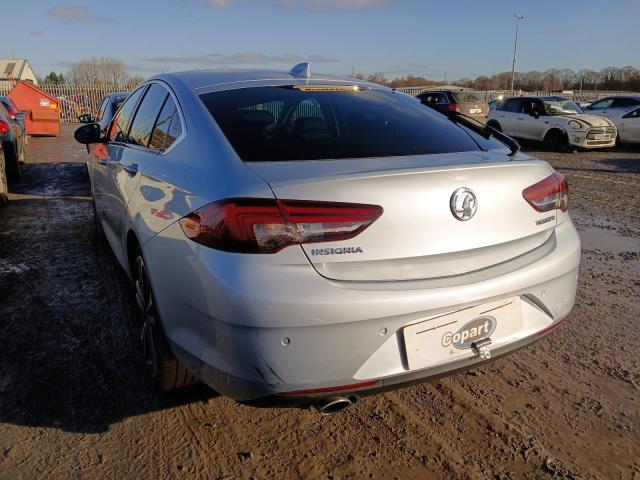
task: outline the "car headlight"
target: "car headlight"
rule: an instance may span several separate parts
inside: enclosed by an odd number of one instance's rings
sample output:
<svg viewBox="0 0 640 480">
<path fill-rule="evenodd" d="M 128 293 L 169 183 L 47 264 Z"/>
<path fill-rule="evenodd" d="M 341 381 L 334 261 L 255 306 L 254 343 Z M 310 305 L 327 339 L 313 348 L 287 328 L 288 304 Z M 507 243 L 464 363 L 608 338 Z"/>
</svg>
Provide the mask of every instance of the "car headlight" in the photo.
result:
<svg viewBox="0 0 640 480">
<path fill-rule="evenodd" d="M 574 120 L 570 120 L 568 123 L 569 127 L 576 130 L 579 130 L 583 128 L 583 124 L 582 124 L 579 122 Z"/>
</svg>

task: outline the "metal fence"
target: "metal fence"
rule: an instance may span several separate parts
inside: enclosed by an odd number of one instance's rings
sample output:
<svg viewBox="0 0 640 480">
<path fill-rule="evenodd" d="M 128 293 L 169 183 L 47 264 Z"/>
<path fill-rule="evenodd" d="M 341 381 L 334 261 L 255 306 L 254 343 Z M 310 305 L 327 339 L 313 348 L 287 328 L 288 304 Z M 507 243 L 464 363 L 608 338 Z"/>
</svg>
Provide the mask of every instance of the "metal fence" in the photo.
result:
<svg viewBox="0 0 640 480">
<path fill-rule="evenodd" d="M 77 117 L 84 113 L 96 114 L 100 106 L 102 100 L 108 93 L 126 91 L 126 87 L 117 85 L 69 85 L 45 84 L 37 85 L 42 90 L 53 97 L 57 98 L 61 114 L 61 123 L 78 123 Z M 0 95 L 5 95 L 12 89 L 11 85 L 0 85 Z"/>
<path fill-rule="evenodd" d="M 561 96 L 569 98 L 576 101 L 587 101 L 592 102 L 605 97 L 623 95 L 629 95 L 640 96 L 640 92 L 616 91 L 535 91 L 530 92 L 521 90 L 489 90 L 476 92 L 483 95 L 486 101 L 491 101 L 498 98 L 505 98 L 515 96 Z M 415 96 L 427 90 L 437 90 L 439 87 L 403 87 L 396 90 Z"/>
<path fill-rule="evenodd" d="M 76 123 L 78 116 L 84 113 L 96 114 L 105 95 L 109 93 L 127 91 L 128 87 L 120 85 L 73 85 L 41 84 L 37 87 L 57 99 L 60 107 L 62 123 Z M 515 91 L 505 90 L 478 91 L 488 102 L 497 98 L 505 98 L 511 96 L 533 95 L 537 96 L 560 95 L 579 101 L 594 101 L 604 97 L 618 95 L 635 95 L 640 96 L 640 92 L 602 91 L 569 91 L 561 92 L 541 91 L 527 92 L 520 90 Z M 404 87 L 396 89 L 410 95 L 417 95 L 422 92 L 431 89 L 437 89 L 437 87 Z M 10 83 L 4 81 L 0 86 L 0 95 L 6 95 L 12 88 Z M 305 105 L 305 107 L 312 108 L 312 106 Z"/>
</svg>

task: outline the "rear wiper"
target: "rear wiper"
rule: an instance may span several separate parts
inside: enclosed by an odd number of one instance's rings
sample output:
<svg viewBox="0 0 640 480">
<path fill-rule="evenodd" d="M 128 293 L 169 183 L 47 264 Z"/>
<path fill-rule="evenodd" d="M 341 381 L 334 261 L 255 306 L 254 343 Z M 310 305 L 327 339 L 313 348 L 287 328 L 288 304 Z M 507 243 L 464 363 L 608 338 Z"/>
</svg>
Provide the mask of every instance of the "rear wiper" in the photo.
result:
<svg viewBox="0 0 640 480">
<path fill-rule="evenodd" d="M 487 139 L 493 137 L 507 145 L 511 151 L 510 156 L 514 155 L 520 151 L 520 146 L 517 141 L 501 132 L 475 119 L 460 112 L 451 110 L 442 110 L 431 104 L 422 104 L 443 114 L 456 124 L 462 125 L 479 134 Z"/>
</svg>

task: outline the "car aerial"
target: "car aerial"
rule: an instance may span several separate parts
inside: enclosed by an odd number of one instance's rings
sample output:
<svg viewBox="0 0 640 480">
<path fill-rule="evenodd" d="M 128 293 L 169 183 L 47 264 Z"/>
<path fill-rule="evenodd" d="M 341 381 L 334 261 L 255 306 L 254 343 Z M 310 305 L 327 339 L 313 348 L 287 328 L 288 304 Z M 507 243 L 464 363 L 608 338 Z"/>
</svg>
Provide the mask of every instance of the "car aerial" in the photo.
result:
<svg viewBox="0 0 640 480">
<path fill-rule="evenodd" d="M 97 123 L 83 125 L 73 134 L 80 143 L 95 145 L 88 166 L 99 234 L 104 236 L 130 279 L 141 314 L 141 346 L 150 375 L 159 389 L 173 389 L 201 380 L 221 394 L 250 405 L 316 407 L 323 414 L 334 413 L 362 397 L 474 367 L 532 343 L 558 327 L 574 305 L 580 255 L 580 239 L 568 213 L 568 182 L 547 163 L 518 152 L 516 142 L 500 143 L 485 126 L 423 107 L 414 97 L 366 81 L 312 74 L 306 63 L 285 72 L 263 70 L 199 71 L 160 74 L 143 83 L 123 102 L 104 137 Z"/>
<path fill-rule="evenodd" d="M 91 123 L 96 122 L 100 124 L 101 132 L 105 133 L 118 108 L 124 101 L 129 94 L 126 92 L 115 92 L 106 95 L 102 100 L 97 114 L 95 117 L 87 113 L 78 116 L 78 121 L 81 123 Z"/>
<path fill-rule="evenodd" d="M 611 113 L 608 117 L 612 123 L 616 126 L 618 136 L 617 138 L 619 143 L 624 144 L 640 144 L 640 107 L 637 108 L 630 111 L 622 110 L 615 113 L 616 114 Z"/>
<path fill-rule="evenodd" d="M 9 116 L 9 120 L 15 131 L 18 139 L 18 162 L 24 162 L 26 155 L 28 140 L 26 128 L 25 112 L 19 110 L 13 100 L 7 96 L 0 96 L 0 102 L 5 108 Z"/>
<path fill-rule="evenodd" d="M 4 170 L 3 181 L 13 182 L 19 180 L 21 176 L 20 162 L 24 157 L 24 148 L 23 138 L 20 134 L 20 130 L 16 127 L 13 121 L 14 117 L 6 108 L 3 102 L 0 102 L 0 142 L 2 147 L 4 160 L 3 164 Z"/>
<path fill-rule="evenodd" d="M 458 90 L 448 89 L 432 90 L 430 89 L 417 95 L 417 98 L 423 103 L 429 103 L 441 109 L 457 111 L 481 121 L 484 121 L 489 110 L 489 106 L 480 93 L 463 89 Z"/>
<path fill-rule="evenodd" d="M 510 136 L 535 141 L 544 142 L 550 149 L 561 151 L 579 149 L 594 149 L 614 146 L 616 139 L 616 128 L 608 119 L 592 115 L 585 114 L 575 102 L 566 98 L 553 96 L 546 97 L 514 97 L 503 100 L 495 110 L 491 110 L 487 121 L 488 125 Z"/>
<path fill-rule="evenodd" d="M 607 117 L 616 116 L 621 112 L 633 110 L 635 108 L 640 107 L 640 96 L 610 96 L 591 103 L 585 110 L 590 114 Z"/>
</svg>

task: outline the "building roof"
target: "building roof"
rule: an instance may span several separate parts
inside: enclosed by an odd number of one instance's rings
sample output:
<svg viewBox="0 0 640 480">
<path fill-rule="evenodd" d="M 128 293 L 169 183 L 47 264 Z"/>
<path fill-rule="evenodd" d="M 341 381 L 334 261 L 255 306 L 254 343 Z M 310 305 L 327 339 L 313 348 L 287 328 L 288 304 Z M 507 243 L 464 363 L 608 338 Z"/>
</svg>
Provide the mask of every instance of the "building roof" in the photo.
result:
<svg viewBox="0 0 640 480">
<path fill-rule="evenodd" d="M 0 80 L 7 80 L 11 79 L 20 80 L 24 79 L 34 81 L 36 80 L 28 61 L 26 59 L 14 58 L 4 58 L 0 60 Z"/>
</svg>

